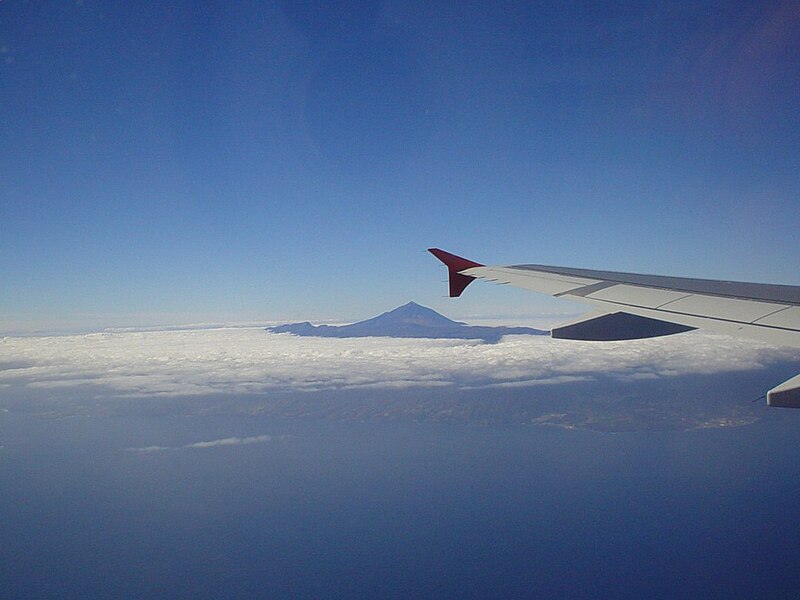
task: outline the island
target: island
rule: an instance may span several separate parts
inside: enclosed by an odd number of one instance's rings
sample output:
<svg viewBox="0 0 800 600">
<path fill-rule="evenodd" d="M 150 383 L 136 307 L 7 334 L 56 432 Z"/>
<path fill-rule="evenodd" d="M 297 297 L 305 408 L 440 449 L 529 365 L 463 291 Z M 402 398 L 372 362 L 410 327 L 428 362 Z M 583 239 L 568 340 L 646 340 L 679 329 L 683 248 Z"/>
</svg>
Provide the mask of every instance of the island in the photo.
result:
<svg viewBox="0 0 800 600">
<path fill-rule="evenodd" d="M 267 328 L 266 331 L 274 333 L 289 333 L 300 336 L 332 337 L 341 338 L 369 337 L 422 338 L 479 339 L 487 343 L 496 343 L 505 335 L 545 335 L 549 332 L 528 327 L 482 326 L 472 326 L 462 322 L 452 320 L 429 308 L 410 301 L 409 303 L 369 319 L 342 326 L 324 325 L 313 325 L 309 322 L 285 324 Z"/>
</svg>

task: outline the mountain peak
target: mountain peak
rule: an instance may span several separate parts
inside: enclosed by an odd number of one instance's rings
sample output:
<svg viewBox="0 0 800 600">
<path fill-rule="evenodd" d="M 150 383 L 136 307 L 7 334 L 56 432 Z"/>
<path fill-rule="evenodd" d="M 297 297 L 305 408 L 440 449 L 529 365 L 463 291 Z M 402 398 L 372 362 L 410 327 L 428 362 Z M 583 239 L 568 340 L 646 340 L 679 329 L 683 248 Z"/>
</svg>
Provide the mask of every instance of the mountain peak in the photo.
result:
<svg viewBox="0 0 800 600">
<path fill-rule="evenodd" d="M 389 323 L 396 324 L 401 323 L 417 325 L 428 327 L 451 327 L 455 325 L 461 325 L 461 323 L 452 320 L 427 307 L 418 304 L 413 301 L 361 323 Z"/>
<path fill-rule="evenodd" d="M 421 305 L 413 301 L 407 303 L 387 312 L 392 313 L 400 311 L 417 311 L 421 310 L 426 311 L 432 311 L 432 309 Z"/>
</svg>

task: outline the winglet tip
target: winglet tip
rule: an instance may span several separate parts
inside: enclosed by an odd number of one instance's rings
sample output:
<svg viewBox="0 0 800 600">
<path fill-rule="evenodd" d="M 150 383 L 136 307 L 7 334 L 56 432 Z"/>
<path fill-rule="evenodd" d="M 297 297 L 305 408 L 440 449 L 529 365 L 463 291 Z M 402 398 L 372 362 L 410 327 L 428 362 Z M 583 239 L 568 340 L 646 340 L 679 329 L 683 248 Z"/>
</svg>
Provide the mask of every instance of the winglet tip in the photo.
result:
<svg viewBox="0 0 800 600">
<path fill-rule="evenodd" d="M 438 248 L 429 248 L 428 251 L 432 254 L 449 268 L 454 268 L 459 271 L 469 268 L 476 267 L 482 267 L 484 265 L 451 253 Z"/>
<path fill-rule="evenodd" d="M 450 297 L 459 297 L 464 290 L 475 278 L 459 272 L 469 268 L 485 266 L 482 264 L 472 261 L 437 248 L 430 248 L 427 250 L 448 267 L 449 279 L 449 293 Z"/>
</svg>

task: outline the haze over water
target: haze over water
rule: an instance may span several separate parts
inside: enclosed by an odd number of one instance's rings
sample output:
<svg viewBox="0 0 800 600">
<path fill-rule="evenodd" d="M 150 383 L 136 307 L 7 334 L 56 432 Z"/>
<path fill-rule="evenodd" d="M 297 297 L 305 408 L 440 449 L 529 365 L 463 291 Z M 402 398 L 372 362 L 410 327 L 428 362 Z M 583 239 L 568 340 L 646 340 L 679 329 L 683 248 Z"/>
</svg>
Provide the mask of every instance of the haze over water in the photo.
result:
<svg viewBox="0 0 800 600">
<path fill-rule="evenodd" d="M 182 597 L 187 598 L 284 597 L 444 597 L 448 598 L 607 597 L 790 597 L 800 584 L 792 559 L 800 549 L 800 525 L 794 503 L 800 492 L 800 457 L 788 451 L 800 434 L 796 419 L 783 418 L 736 429 L 610 434 L 538 427 L 284 420 L 253 417 L 95 417 L 48 419 L 4 413 L 0 422 L 5 446 L 0 457 L 3 493 L 0 497 L 0 572 L 6 598 Z"/>
</svg>

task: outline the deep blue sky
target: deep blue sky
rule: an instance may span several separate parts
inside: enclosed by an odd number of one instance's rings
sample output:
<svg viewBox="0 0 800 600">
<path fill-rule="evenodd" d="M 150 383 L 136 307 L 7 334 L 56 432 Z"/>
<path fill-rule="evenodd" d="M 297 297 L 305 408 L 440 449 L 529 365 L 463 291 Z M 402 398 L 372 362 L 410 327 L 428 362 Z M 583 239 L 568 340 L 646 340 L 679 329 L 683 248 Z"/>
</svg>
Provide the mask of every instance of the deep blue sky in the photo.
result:
<svg viewBox="0 0 800 600">
<path fill-rule="evenodd" d="M 267 319 L 363 318 L 412 299 L 455 315 L 530 314 L 553 308 L 532 294 L 477 284 L 459 301 L 444 300 L 443 268 L 422 250 L 434 244 L 489 264 L 528 262 L 797 284 L 797 230 L 800 214 L 800 2 L 553 3 L 548 9 L 521 3 L 337 2 L 229 3 L 25 2 L 0 2 L 0 274 L 0 330 Z"/>
</svg>

